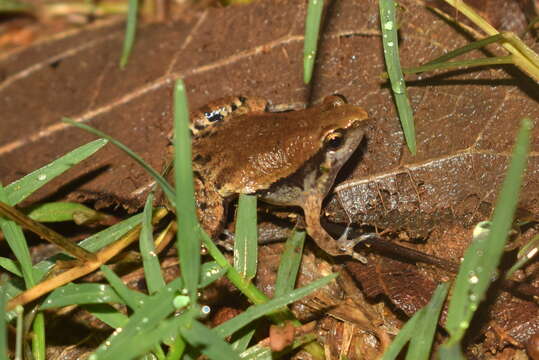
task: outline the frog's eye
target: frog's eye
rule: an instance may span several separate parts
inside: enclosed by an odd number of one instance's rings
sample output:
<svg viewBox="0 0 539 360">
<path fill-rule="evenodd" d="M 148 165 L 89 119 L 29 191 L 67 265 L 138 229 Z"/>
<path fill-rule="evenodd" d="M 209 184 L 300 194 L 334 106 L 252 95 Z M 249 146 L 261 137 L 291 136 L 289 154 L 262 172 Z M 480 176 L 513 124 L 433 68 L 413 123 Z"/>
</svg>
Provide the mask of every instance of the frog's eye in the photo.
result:
<svg viewBox="0 0 539 360">
<path fill-rule="evenodd" d="M 218 110 L 217 110 L 209 112 L 205 112 L 204 114 L 206 118 L 210 123 L 219 122 L 223 120 L 224 118 L 221 108 Z"/>
<path fill-rule="evenodd" d="M 342 146 L 344 142 L 344 134 L 339 131 L 335 131 L 330 133 L 326 136 L 324 140 L 324 144 L 330 149 L 336 150 Z"/>
</svg>

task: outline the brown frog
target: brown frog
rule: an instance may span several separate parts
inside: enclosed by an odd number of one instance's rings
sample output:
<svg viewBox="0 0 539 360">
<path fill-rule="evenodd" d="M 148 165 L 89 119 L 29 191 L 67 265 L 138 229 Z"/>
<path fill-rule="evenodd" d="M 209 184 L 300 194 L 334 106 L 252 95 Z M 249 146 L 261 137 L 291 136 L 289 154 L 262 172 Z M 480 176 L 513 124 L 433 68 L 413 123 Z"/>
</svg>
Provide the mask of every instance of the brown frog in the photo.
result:
<svg viewBox="0 0 539 360">
<path fill-rule="evenodd" d="M 320 215 L 323 201 L 334 182 L 336 175 L 361 142 L 368 115 L 362 108 L 348 104 L 339 96 L 329 96 L 320 105 L 303 110 L 286 112 L 267 112 L 267 101 L 259 99 L 248 99 L 241 97 L 228 98 L 206 106 L 193 114 L 191 128 L 192 133 L 193 165 L 195 173 L 195 185 L 199 218 L 204 229 L 214 238 L 222 230 L 226 206 L 229 200 L 241 193 L 258 195 L 259 199 L 270 204 L 301 207 L 304 211 L 307 232 L 324 251 L 331 255 L 352 254 L 351 246 L 347 245 L 346 240 L 338 241 L 331 237 L 320 224 Z"/>
</svg>

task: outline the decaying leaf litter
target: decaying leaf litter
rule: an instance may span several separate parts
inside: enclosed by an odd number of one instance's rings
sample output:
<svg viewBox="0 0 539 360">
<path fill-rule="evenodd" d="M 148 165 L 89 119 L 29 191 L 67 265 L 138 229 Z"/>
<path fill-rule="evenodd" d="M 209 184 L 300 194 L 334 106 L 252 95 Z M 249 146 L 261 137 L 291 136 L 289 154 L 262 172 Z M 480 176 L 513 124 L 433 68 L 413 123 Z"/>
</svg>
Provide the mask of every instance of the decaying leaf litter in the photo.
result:
<svg viewBox="0 0 539 360">
<path fill-rule="evenodd" d="M 316 102 L 327 94 L 338 93 L 367 109 L 376 122 L 358 162 L 350 164 L 325 211 L 331 221 L 346 223 L 350 217 L 353 223 L 378 227 L 407 240 L 407 244 L 442 258 L 459 259 L 469 239 L 472 226 L 490 215 L 519 121 L 524 115 L 537 119 L 536 85 L 512 68 L 460 71 L 434 76 L 421 75 L 411 82 L 410 96 L 415 113 L 419 155 L 413 158 L 404 150 L 402 136 L 389 91 L 378 75 L 385 70 L 381 56 L 379 24 L 376 19 L 377 5 L 373 2 L 358 4 L 346 2 L 332 4 L 324 30 L 312 89 L 302 86 L 301 65 L 304 4 L 261 2 L 244 8 L 210 9 L 171 24 L 153 24 L 141 31 L 129 66 L 122 73 L 117 67 L 117 51 L 122 38 L 122 25 L 94 25 L 92 29 L 50 42 L 45 42 L 1 59 L 4 78 L 0 88 L 3 113 L 8 114 L 3 123 L 0 171 L 3 183 L 8 183 L 90 139 L 87 134 L 65 127 L 58 122 L 61 116 L 87 121 L 124 141 L 158 169 L 163 168 L 163 156 L 170 125 L 170 104 L 172 79 L 184 77 L 189 91 L 191 107 L 195 108 L 225 94 L 252 94 L 268 98 L 275 104 Z M 121 203 L 133 211 L 142 205 L 149 180 L 136 165 L 112 148 L 106 148 L 99 155 L 47 187 L 34 201 L 45 198 L 72 179 L 79 179 L 75 184 L 62 188 L 69 198 L 79 200 L 96 200 L 96 206 Z M 401 62 L 410 66 L 428 61 L 441 53 L 466 44 L 470 39 L 457 32 L 444 21 L 415 2 L 404 2 L 401 20 Z M 535 327 L 537 308 L 533 302 L 522 303 L 511 298 L 500 305 L 508 322 L 492 325 L 489 349 L 504 346 L 499 328 L 516 338 L 510 331 L 518 328 L 519 309 L 526 308 L 526 319 Z M 527 214 L 537 214 L 537 156 L 532 149 L 520 207 Z M 421 281 L 433 282 L 446 275 L 420 268 Z M 265 23 L 257 18 L 268 13 L 275 14 Z M 279 10 L 283 5 L 298 10 L 285 13 Z M 522 31 L 522 22 L 517 21 L 512 31 Z M 529 238 L 535 233 L 533 227 L 524 235 Z M 372 263 L 388 261 L 373 258 Z M 30 151 L 36 156 L 23 156 Z"/>
</svg>

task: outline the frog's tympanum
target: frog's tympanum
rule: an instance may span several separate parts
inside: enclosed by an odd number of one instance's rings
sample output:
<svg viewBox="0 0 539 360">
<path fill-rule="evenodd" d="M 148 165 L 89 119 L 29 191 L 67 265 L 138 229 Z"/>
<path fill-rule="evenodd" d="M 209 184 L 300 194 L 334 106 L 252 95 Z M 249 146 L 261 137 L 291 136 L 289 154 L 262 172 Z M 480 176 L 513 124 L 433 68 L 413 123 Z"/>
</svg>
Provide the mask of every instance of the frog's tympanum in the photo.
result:
<svg viewBox="0 0 539 360">
<path fill-rule="evenodd" d="M 307 232 L 324 251 L 331 255 L 342 255 L 351 253 L 347 246 L 332 238 L 320 224 L 322 202 L 330 189 L 339 170 L 357 148 L 363 137 L 367 114 L 362 108 L 348 104 L 339 96 L 331 96 L 326 98 L 322 104 L 305 110 L 275 113 L 265 111 L 267 103 L 261 99 L 229 98 L 207 106 L 194 114 L 191 127 L 193 138 L 193 163 L 196 179 L 198 215 L 204 229 L 214 238 L 222 230 L 226 203 L 238 193 L 257 194 L 261 200 L 271 204 L 286 206 L 298 206 L 304 210 Z"/>
</svg>

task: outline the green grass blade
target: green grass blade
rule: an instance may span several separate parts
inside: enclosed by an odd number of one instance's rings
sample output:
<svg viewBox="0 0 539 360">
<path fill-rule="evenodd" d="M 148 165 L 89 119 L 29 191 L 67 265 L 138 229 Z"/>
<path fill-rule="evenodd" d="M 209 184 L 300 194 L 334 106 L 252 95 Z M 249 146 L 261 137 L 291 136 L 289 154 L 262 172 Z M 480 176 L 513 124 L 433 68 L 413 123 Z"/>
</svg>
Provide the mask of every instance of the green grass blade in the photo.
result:
<svg viewBox="0 0 539 360">
<path fill-rule="evenodd" d="M 456 70 L 464 68 L 469 69 L 476 67 L 490 66 L 494 65 L 513 64 L 513 59 L 512 54 L 508 56 L 504 56 L 484 58 L 450 62 L 440 63 L 432 63 L 426 64 L 422 66 L 411 68 L 406 68 L 402 70 L 406 74 L 412 74 L 436 70 Z"/>
<path fill-rule="evenodd" d="M 475 50 L 504 39 L 502 34 L 495 34 L 497 35 L 490 36 L 485 38 L 471 43 L 462 47 L 449 52 L 425 64 L 426 65 L 437 64 L 446 62 L 451 59 L 459 56 L 471 51 Z"/>
<path fill-rule="evenodd" d="M 199 350 L 210 359 L 240 359 L 238 354 L 232 350 L 231 346 L 225 342 L 222 338 L 219 337 L 214 330 L 208 328 L 196 320 L 184 321 L 180 327 L 180 332 L 184 339 L 192 346 Z"/>
<path fill-rule="evenodd" d="M 274 297 L 279 297 L 293 290 L 296 282 L 298 272 L 302 257 L 305 237 L 305 231 L 298 231 L 294 229 L 292 233 L 285 243 L 285 248 L 281 258 L 280 264 L 278 269 L 275 287 Z"/>
<path fill-rule="evenodd" d="M 156 350 L 159 346 L 158 344 L 176 335 L 177 337 L 178 329 L 183 319 L 187 316 L 193 316 L 189 313 L 183 314 L 179 317 L 168 320 L 162 320 L 155 326 L 151 328 L 151 331 L 146 332 L 138 331 L 134 333 L 130 339 L 122 339 L 123 340 L 122 346 L 115 346 L 110 349 L 97 356 L 98 360 L 105 359 L 145 359 L 149 358 L 152 359 L 156 358 L 152 356 L 148 357 L 143 356 L 149 351 Z"/>
<path fill-rule="evenodd" d="M 188 295 L 191 299 L 192 303 L 196 303 L 198 283 L 200 278 L 200 232 L 196 213 L 192 163 L 191 142 L 189 126 L 189 115 L 184 83 L 180 78 L 176 83 L 174 90 L 174 157 L 175 161 L 174 170 L 176 189 L 176 204 L 182 204 L 176 207 L 178 227 L 177 238 L 177 245 L 179 254 L 181 273 L 185 283 Z"/>
<path fill-rule="evenodd" d="M 178 336 L 169 346 L 169 352 L 167 353 L 166 360 L 179 360 L 181 359 L 186 347 L 186 343 L 185 342 L 182 338 Z"/>
<path fill-rule="evenodd" d="M 405 360 L 425 360 L 429 359 L 439 317 L 443 305 L 449 289 L 449 283 L 443 283 L 438 286 L 429 302 L 424 309 L 424 313 L 416 327 L 414 336 L 412 336 Z"/>
<path fill-rule="evenodd" d="M 404 347 L 408 342 L 415 334 L 415 330 L 417 325 L 422 319 L 424 317 L 425 311 L 424 309 L 421 309 L 412 316 L 400 330 L 397 335 L 393 340 L 389 348 L 385 351 L 383 355 L 382 360 L 391 360 L 396 359 L 399 354 Z"/>
<path fill-rule="evenodd" d="M 122 302 L 126 304 L 133 310 L 139 308 L 144 302 L 148 298 L 143 294 L 135 291 L 128 288 L 118 276 L 106 265 L 102 265 L 100 269 L 111 286 L 118 295 L 122 298 Z"/>
<path fill-rule="evenodd" d="M 277 298 L 275 298 L 263 304 L 250 306 L 246 311 L 218 326 L 214 329 L 216 333 L 223 337 L 228 336 L 253 321 L 267 314 L 281 309 L 285 306 L 306 296 L 315 290 L 324 286 L 336 278 L 338 274 L 332 274 L 316 280 L 304 287 L 297 289 Z"/>
<path fill-rule="evenodd" d="M 23 327 L 24 329 L 23 322 L 24 308 L 20 305 L 18 305 L 15 309 L 17 321 L 16 322 L 16 332 L 15 355 L 15 359 L 23 359 L 22 355 L 23 333 Z"/>
<path fill-rule="evenodd" d="M 259 325 L 257 321 L 254 321 L 237 331 L 231 339 L 232 343 L 231 345 L 233 350 L 238 353 L 240 353 L 246 350 L 254 335 L 256 330 Z"/>
<path fill-rule="evenodd" d="M 466 360 L 466 358 L 462 353 L 460 345 L 460 342 L 456 342 L 458 343 L 448 344 L 444 345 L 439 348 L 438 355 L 440 360 Z"/>
<path fill-rule="evenodd" d="M 410 152 L 414 155 L 416 154 L 416 148 L 415 129 L 412 110 L 408 98 L 399 58 L 396 14 L 396 5 L 394 0 L 379 0 L 380 17 L 383 39 L 384 56 L 389 77 L 392 89 L 404 134 Z"/>
<path fill-rule="evenodd" d="M 532 122 L 528 119 L 524 119 L 518 134 L 511 161 L 494 210 L 490 231 L 474 231 L 474 238 L 466 252 L 461 267 L 457 276 L 451 300 L 448 309 L 446 328 L 451 336 L 444 346 L 449 349 L 460 341 L 469 325 L 473 315 L 479 304 L 484 298 L 486 292 L 493 279 L 497 274 L 496 270 L 503 252 L 504 245 L 513 221 L 513 217 L 518 201 L 518 197 L 527 160 L 527 155 L 529 150 Z M 475 230 L 482 230 L 478 225 Z"/>
<path fill-rule="evenodd" d="M 32 352 L 35 360 L 45 360 L 46 349 L 45 334 L 45 320 L 43 312 L 38 312 L 35 317 L 33 323 Z"/>
<path fill-rule="evenodd" d="M 71 283 L 56 289 L 47 296 L 40 307 L 42 310 L 73 305 L 92 304 L 115 303 L 125 304 L 125 302 L 110 285 L 94 283 L 89 283 L 77 284 Z"/>
<path fill-rule="evenodd" d="M 320 26 L 324 1 L 320 0 L 309 0 L 308 5 L 305 29 L 304 52 L 304 83 L 307 84 L 311 81 L 316 56 Z"/>
<path fill-rule="evenodd" d="M 203 288 L 209 285 L 213 282 L 225 275 L 226 270 L 213 261 L 202 264 L 201 273 L 201 278 L 199 288 Z"/>
<path fill-rule="evenodd" d="M 42 222 L 56 222 L 73 221 L 79 225 L 95 222 L 107 219 L 109 216 L 103 213 L 94 210 L 82 204 L 71 202 L 49 202 L 35 205 L 29 208 L 24 209 L 24 213 L 30 218 L 35 221 Z"/>
<path fill-rule="evenodd" d="M 258 253 L 257 213 L 257 200 L 256 195 L 251 195 L 241 194 L 239 198 L 236 225 L 236 231 L 234 245 L 234 268 L 247 280 L 251 280 L 256 276 Z"/>
<path fill-rule="evenodd" d="M 163 176 L 150 166 L 137 154 L 125 145 L 119 141 L 100 131 L 92 127 L 85 124 L 76 122 L 68 118 L 63 118 L 62 121 L 69 124 L 79 128 L 109 141 L 129 156 L 148 172 L 156 181 L 163 190 L 168 199 L 174 207 L 175 201 L 175 195 L 174 191 L 168 182 L 164 178 Z"/>
<path fill-rule="evenodd" d="M 100 346 L 94 354 L 99 360 L 110 359 L 124 359 L 129 358 L 126 354 L 131 353 L 133 346 L 137 344 L 134 340 L 137 335 L 140 341 L 144 336 L 149 337 L 160 323 L 174 311 L 173 300 L 177 293 L 184 285 L 180 277 L 171 282 L 163 289 L 154 295 L 147 298 L 144 302 L 133 314 L 129 319 L 129 322 L 119 331 L 109 337 L 104 343 L 105 345 Z M 152 341 L 151 346 L 156 344 Z"/>
<path fill-rule="evenodd" d="M 6 301 L 5 292 L 4 288 L 7 277 L 3 275 L 0 279 L 0 360 L 8 360 L 7 352 L 8 348 L 7 343 L 7 328 L 5 308 L 6 308 Z"/>
<path fill-rule="evenodd" d="M 25 199 L 35 191 L 56 177 L 90 156 L 109 142 L 104 139 L 98 139 L 82 146 L 72 151 L 39 169 L 10 184 L 6 186 L 7 199 L 6 203 L 13 206 Z"/>
<path fill-rule="evenodd" d="M 126 325 L 129 320 L 127 316 L 121 313 L 109 304 L 87 304 L 85 305 L 81 306 L 91 314 L 113 328 L 120 328 Z"/>
<path fill-rule="evenodd" d="M 78 245 L 83 248 L 91 252 L 96 252 L 108 245 L 116 241 L 128 232 L 134 228 L 141 222 L 142 214 L 137 214 L 119 223 L 109 227 L 79 242 Z M 63 254 L 59 254 L 40 262 L 34 266 L 34 274 L 36 275 L 36 279 L 39 280 L 54 266 L 57 260 L 65 260 L 69 259 Z"/>
<path fill-rule="evenodd" d="M 0 201 L 0 214 L 6 218 L 15 221 L 20 226 L 38 235 L 43 239 L 55 244 L 61 248 L 65 252 L 80 260 L 91 261 L 96 261 L 95 255 L 79 247 L 58 233 L 44 225 L 31 219 L 14 207 Z"/>
<path fill-rule="evenodd" d="M 539 251 L 539 235 L 536 235 L 524 246 L 522 248 L 518 253 L 517 258 L 518 259 L 512 267 L 508 271 L 505 276 L 506 278 L 510 278 L 514 272 L 521 268 L 535 257 Z"/>
<path fill-rule="evenodd" d="M 0 257 L 0 267 L 1 267 L 5 270 L 6 270 L 19 277 L 23 277 L 20 267 L 17 263 L 12 260 L 8 258 L 2 257 Z"/>
<path fill-rule="evenodd" d="M 0 227 L 11 250 L 14 254 L 20 266 L 27 289 L 34 286 L 36 282 L 35 281 L 32 268 L 32 262 L 30 254 L 23 231 L 15 222 L 0 217 Z M 0 183 L 0 201 L 5 202 L 7 201 L 7 191 Z"/>
<path fill-rule="evenodd" d="M 147 198 L 143 213 L 143 219 L 139 242 L 145 276 L 149 294 L 153 294 L 161 289 L 165 286 L 165 282 L 161 272 L 160 264 L 155 249 L 153 238 L 152 216 L 153 202 L 153 193 L 150 193 Z"/>
<path fill-rule="evenodd" d="M 120 62 L 120 67 L 122 70 L 126 66 L 134 44 L 136 31 L 138 10 L 138 0 L 128 0 L 128 8 L 126 25 L 125 34 Z"/>
</svg>

